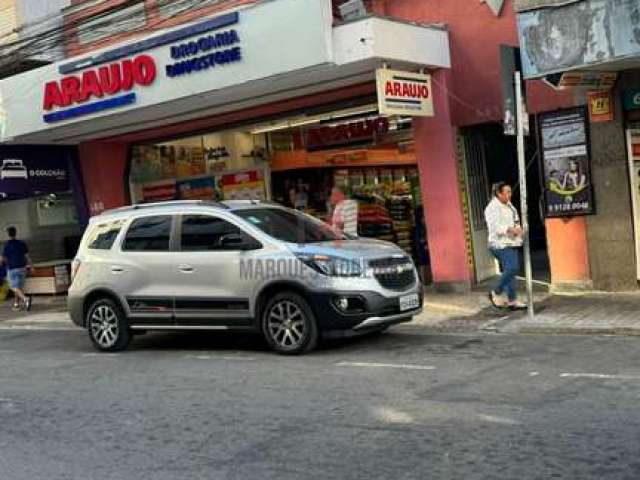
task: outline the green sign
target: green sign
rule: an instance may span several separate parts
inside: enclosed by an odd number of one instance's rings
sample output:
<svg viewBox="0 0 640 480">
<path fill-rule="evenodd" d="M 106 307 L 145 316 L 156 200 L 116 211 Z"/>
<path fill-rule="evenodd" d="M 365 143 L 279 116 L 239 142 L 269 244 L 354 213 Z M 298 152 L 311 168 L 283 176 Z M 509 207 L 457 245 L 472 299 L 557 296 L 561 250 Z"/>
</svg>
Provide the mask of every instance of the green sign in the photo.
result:
<svg viewBox="0 0 640 480">
<path fill-rule="evenodd" d="M 635 90 L 631 91 L 624 92 L 623 105 L 625 110 L 635 110 L 640 109 L 640 90 Z"/>
</svg>

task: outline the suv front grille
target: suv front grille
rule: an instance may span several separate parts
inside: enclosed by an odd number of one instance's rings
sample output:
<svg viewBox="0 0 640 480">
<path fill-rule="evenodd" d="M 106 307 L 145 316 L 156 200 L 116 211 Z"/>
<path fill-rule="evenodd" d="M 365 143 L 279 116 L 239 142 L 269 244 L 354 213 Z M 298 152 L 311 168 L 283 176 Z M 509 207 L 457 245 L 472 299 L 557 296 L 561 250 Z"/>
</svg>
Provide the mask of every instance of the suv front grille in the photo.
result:
<svg viewBox="0 0 640 480">
<path fill-rule="evenodd" d="M 405 290 L 415 285 L 416 281 L 412 261 L 407 257 L 396 258 L 392 257 L 369 261 L 369 265 L 373 270 L 373 275 L 381 286 L 390 290 L 400 291 Z"/>
</svg>

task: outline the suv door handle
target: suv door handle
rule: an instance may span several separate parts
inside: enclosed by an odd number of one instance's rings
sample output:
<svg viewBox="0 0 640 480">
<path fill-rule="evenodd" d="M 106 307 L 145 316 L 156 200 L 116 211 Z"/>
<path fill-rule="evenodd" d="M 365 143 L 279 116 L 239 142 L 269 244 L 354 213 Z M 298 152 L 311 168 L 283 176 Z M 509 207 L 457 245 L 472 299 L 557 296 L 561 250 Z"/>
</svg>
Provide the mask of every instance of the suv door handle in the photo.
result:
<svg viewBox="0 0 640 480">
<path fill-rule="evenodd" d="M 112 266 L 111 268 L 111 272 L 115 274 L 123 273 L 124 272 L 124 268 L 119 266 Z"/>
<path fill-rule="evenodd" d="M 179 265 L 179 270 L 183 273 L 192 273 L 194 270 L 195 269 L 191 266 L 190 265 L 182 264 L 183 265 Z"/>
</svg>

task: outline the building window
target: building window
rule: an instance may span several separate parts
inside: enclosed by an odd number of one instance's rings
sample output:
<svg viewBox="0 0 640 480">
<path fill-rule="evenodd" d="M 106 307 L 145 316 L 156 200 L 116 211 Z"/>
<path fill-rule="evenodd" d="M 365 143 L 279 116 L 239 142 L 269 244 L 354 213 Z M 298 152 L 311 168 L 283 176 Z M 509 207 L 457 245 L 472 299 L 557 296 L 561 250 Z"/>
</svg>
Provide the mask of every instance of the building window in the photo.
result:
<svg viewBox="0 0 640 480">
<path fill-rule="evenodd" d="M 134 31 L 143 28 L 146 24 L 145 2 L 139 2 L 131 6 L 106 13 L 98 13 L 88 18 L 78 26 L 78 41 L 82 44 L 90 44 L 104 39 L 120 33 L 124 33 Z"/>
</svg>

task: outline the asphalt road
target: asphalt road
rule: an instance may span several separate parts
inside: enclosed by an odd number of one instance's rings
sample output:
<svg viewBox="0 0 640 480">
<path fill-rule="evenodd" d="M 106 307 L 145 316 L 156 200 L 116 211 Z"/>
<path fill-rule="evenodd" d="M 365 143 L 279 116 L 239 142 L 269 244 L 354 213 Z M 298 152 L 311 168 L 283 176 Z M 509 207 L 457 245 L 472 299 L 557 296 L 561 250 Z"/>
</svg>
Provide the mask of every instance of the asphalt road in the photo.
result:
<svg viewBox="0 0 640 480">
<path fill-rule="evenodd" d="M 394 479 L 638 479 L 640 475 L 640 339 L 619 337 L 468 335 L 422 335 L 398 328 L 386 335 L 334 344 L 306 357 L 279 357 L 265 350 L 259 341 L 234 336 L 153 334 L 137 338 L 129 351 L 119 354 L 97 354 L 82 331 L 0 331 L 0 476 L 1 480 L 116 479 Z"/>
</svg>

